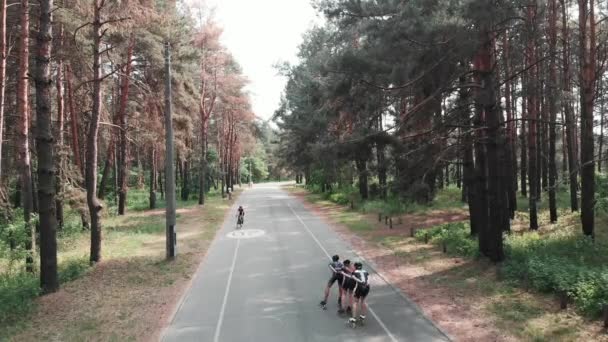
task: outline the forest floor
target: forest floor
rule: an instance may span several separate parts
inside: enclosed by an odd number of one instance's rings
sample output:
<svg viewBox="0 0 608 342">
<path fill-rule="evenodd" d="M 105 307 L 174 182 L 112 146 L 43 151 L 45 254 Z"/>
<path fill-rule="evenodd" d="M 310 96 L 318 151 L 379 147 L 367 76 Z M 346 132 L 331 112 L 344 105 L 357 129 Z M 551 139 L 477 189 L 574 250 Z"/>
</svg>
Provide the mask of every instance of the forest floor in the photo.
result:
<svg viewBox="0 0 608 342">
<path fill-rule="evenodd" d="M 299 187 L 288 187 L 291 193 L 305 200 L 306 205 L 332 224 L 336 231 L 348 241 L 359 254 L 376 265 L 378 271 L 412 300 L 419 305 L 424 313 L 457 341 L 608 341 L 608 337 L 598 321 L 590 321 L 580 316 L 571 308 L 560 310 L 558 300 L 553 296 L 525 290 L 498 279 L 495 266 L 483 259 L 467 259 L 445 255 L 437 246 L 418 241 L 411 237 L 410 229 L 424 229 L 444 223 L 468 220 L 468 211 L 464 207 L 446 208 L 402 215 L 401 220 L 393 219 L 393 229 L 389 229 L 384 222 L 378 222 L 378 214 L 364 214 L 326 200 Z M 517 218 L 513 230 L 523 229 Z M 564 220 L 576 220 L 575 215 L 565 216 Z M 517 214 L 521 221 L 526 214 Z"/>
<path fill-rule="evenodd" d="M 63 284 L 59 292 L 37 298 L 32 314 L 22 318 L 24 323 L 7 336 L 0 333 L 0 340 L 19 341 L 150 341 L 158 339 L 181 295 L 190 282 L 191 278 L 224 220 L 224 216 L 238 195 L 230 201 L 211 195 L 203 208 L 192 202 L 186 202 L 177 210 L 178 258 L 168 263 L 165 259 L 165 230 L 164 209 L 129 212 L 127 216 L 106 218 L 104 224 L 103 261 L 73 281 Z M 87 257 L 89 246 L 88 234 L 83 234 L 60 241 L 59 261 Z"/>
</svg>

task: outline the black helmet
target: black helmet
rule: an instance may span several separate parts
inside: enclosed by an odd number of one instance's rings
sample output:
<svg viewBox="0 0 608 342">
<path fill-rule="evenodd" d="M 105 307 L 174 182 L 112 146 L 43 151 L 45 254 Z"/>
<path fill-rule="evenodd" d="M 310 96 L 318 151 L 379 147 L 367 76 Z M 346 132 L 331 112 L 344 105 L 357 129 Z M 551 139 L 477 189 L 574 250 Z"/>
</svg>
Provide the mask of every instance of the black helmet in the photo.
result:
<svg viewBox="0 0 608 342">
<path fill-rule="evenodd" d="M 339 261 L 339 255 L 336 255 L 332 256 L 332 261 L 335 262 Z"/>
<path fill-rule="evenodd" d="M 355 262 L 354 265 L 355 269 L 360 270 L 362 269 L 362 263 L 360 262 Z"/>
</svg>

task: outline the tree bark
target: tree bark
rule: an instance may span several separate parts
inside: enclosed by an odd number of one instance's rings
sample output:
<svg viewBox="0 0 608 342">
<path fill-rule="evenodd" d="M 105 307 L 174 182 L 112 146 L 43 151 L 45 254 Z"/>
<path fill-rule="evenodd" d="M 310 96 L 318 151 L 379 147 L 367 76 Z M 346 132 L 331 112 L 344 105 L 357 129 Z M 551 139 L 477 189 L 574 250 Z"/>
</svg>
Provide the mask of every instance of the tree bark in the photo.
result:
<svg viewBox="0 0 608 342">
<path fill-rule="evenodd" d="M 68 64 L 66 67 L 66 81 L 68 102 L 70 114 L 71 140 L 72 150 L 75 164 L 83 176 L 85 174 L 79 140 L 79 124 L 78 115 L 76 112 L 74 104 L 74 98 L 72 82 L 73 73 L 70 65 Z"/>
<path fill-rule="evenodd" d="M 508 182 L 504 175 L 509 171 L 505 166 L 506 159 L 504 144 L 504 133 L 502 128 L 500 112 L 496 104 L 496 98 L 494 77 L 492 69 L 494 64 L 493 55 L 494 48 L 493 33 L 486 31 L 481 38 L 481 47 L 474 64 L 481 85 L 476 103 L 485 119 L 486 127 L 487 179 L 488 226 L 481 228 L 480 236 L 485 235 L 484 240 L 488 244 L 479 250 L 494 262 L 504 261 L 503 239 L 502 237 L 503 231 L 509 231 L 508 215 L 507 191 L 504 187 Z"/>
<path fill-rule="evenodd" d="M 133 33 L 131 33 L 129 45 L 127 53 L 127 60 L 121 84 L 121 96 L 118 116 L 120 128 L 120 135 L 119 158 L 120 163 L 119 170 L 119 188 L 118 215 L 124 215 L 126 206 L 128 186 L 128 151 L 127 128 L 127 117 L 126 113 L 129 93 L 130 80 L 130 76 L 132 68 L 132 59 L 135 40 Z"/>
<path fill-rule="evenodd" d="M 53 0 L 39 0 L 40 10 L 39 29 L 37 40 L 36 67 L 37 66 L 35 82 L 36 86 L 36 99 L 37 129 L 36 140 L 38 160 L 38 179 L 39 183 L 38 190 L 40 226 L 40 284 L 44 293 L 56 292 L 59 287 L 57 264 L 57 245 L 56 234 L 57 224 L 55 206 L 55 180 L 54 167 L 55 163 L 51 113 L 51 97 L 50 93 L 52 85 L 50 74 L 50 67 L 52 32 L 52 18 Z M 60 68 L 57 74 L 61 74 Z"/>
<path fill-rule="evenodd" d="M 517 181 L 517 169 L 513 166 L 514 160 L 514 156 L 513 152 L 515 148 L 513 139 L 514 123 L 513 113 L 511 103 L 511 81 L 508 80 L 510 77 L 510 52 L 508 35 L 508 31 L 506 31 L 503 37 L 504 53 L 504 59 L 505 79 L 507 79 L 505 83 L 505 109 L 507 120 L 506 143 L 507 171 L 506 176 L 507 182 L 506 187 L 508 195 L 508 203 L 510 218 L 514 218 L 517 207 L 516 187 Z"/>
<path fill-rule="evenodd" d="M 356 164 L 358 172 L 358 179 L 359 193 L 362 199 L 365 200 L 369 199 L 368 185 L 367 162 L 362 152 L 356 159 Z"/>
<path fill-rule="evenodd" d="M 63 192 L 63 182 L 62 178 L 64 166 L 63 156 L 64 136 L 64 124 L 65 116 L 64 103 L 65 105 L 64 95 L 65 91 L 63 83 L 63 61 L 61 56 L 57 56 L 56 90 L 57 94 L 57 127 L 56 131 L 57 141 L 55 153 L 56 163 L 56 194 L 55 203 L 56 211 L 57 229 L 60 230 L 63 228 L 64 219 L 62 194 Z M 62 48 L 63 40 L 63 29 L 60 25 L 58 37 L 59 41 L 58 45 L 60 50 Z"/>
<path fill-rule="evenodd" d="M 150 166 L 150 190 L 149 199 L 150 209 L 156 209 L 156 195 L 157 173 L 156 148 L 152 147 L 151 149 Z"/>
<path fill-rule="evenodd" d="M 602 161 L 603 153 L 604 135 L 605 113 L 605 100 L 603 100 L 601 104 L 600 113 L 600 132 L 598 144 L 598 154 L 599 160 L 597 164 L 598 164 L 598 173 L 602 173 L 602 169 L 603 159 Z M 604 89 L 604 85 L 602 85 L 602 89 Z"/>
<path fill-rule="evenodd" d="M 528 169 L 527 135 L 527 129 L 529 126 L 528 118 L 528 114 L 527 95 L 522 95 L 521 100 L 521 119 L 520 142 L 520 179 L 521 183 L 520 188 L 522 196 L 527 197 L 528 193 L 527 189 Z M 523 94 L 525 94 L 529 91 L 528 88 L 528 77 L 524 74 L 522 77 L 522 86 Z"/>
<path fill-rule="evenodd" d="M 567 150 L 569 175 L 571 211 L 578 211 L 578 155 L 576 147 L 576 123 L 574 119 L 572 104 L 570 98 L 572 93 L 571 84 L 570 66 L 569 31 L 567 19 L 567 5 L 564 0 L 560 0 L 562 11 L 562 25 L 564 46 L 562 49 L 563 86 L 564 100 L 564 111 L 566 127 Z"/>
<path fill-rule="evenodd" d="M 530 229 L 534 230 L 538 229 L 537 209 L 538 190 L 537 153 L 537 125 L 538 115 L 537 111 L 538 107 L 537 101 L 539 92 L 537 81 L 538 68 L 537 61 L 535 33 L 536 33 L 535 25 L 536 15 L 536 1 L 527 7 L 527 18 L 528 32 L 526 52 L 528 61 L 527 65 L 530 67 L 528 77 L 528 127 L 528 147 L 529 187 L 529 201 Z"/>
<path fill-rule="evenodd" d="M 107 184 L 110 177 L 110 174 L 114 166 L 115 152 L 115 146 L 114 139 L 111 139 L 109 146 L 107 151 L 101 178 L 98 191 L 98 199 L 104 199 L 106 194 Z"/>
<path fill-rule="evenodd" d="M 471 236 L 476 236 L 481 228 L 477 227 L 482 219 L 478 216 L 482 214 L 479 209 L 479 200 L 476 196 L 475 173 L 475 168 L 473 156 L 473 139 L 471 130 L 467 128 L 471 126 L 471 122 L 469 106 L 469 92 L 463 85 L 459 92 L 459 103 L 458 107 L 462 110 L 462 125 L 468 129 L 461 139 L 463 146 L 463 185 L 462 189 L 463 193 L 463 200 L 468 201 L 470 220 L 470 232 Z M 462 85 L 466 84 L 466 77 L 460 77 L 459 82 Z"/>
<path fill-rule="evenodd" d="M 29 94 L 29 0 L 21 0 L 21 5 L 19 51 L 19 64 L 17 86 L 17 108 L 19 115 L 19 151 L 21 166 L 20 170 L 21 182 L 21 200 L 24 213 L 24 218 L 26 230 L 26 236 L 25 247 L 28 252 L 26 259 L 26 270 L 33 273 L 33 258 L 35 238 L 35 231 L 30 222 L 33 209 L 33 196 L 31 170 L 31 163 L 29 151 L 29 133 L 30 119 Z"/>
<path fill-rule="evenodd" d="M 174 139 L 172 115 L 172 91 L 171 58 L 170 45 L 167 41 L 165 44 L 165 130 L 166 134 L 165 139 L 166 146 L 165 167 L 166 201 L 166 258 L 170 260 L 175 258 L 176 250 L 175 251 L 176 241 L 176 212 L 175 189 L 174 151 Z"/>
<path fill-rule="evenodd" d="M 549 94 L 549 151 L 548 158 L 549 196 L 550 218 L 551 223 L 557 222 L 556 190 L 557 184 L 556 147 L 556 130 L 557 108 L 557 96 L 556 91 L 558 88 L 558 83 L 556 65 L 557 43 L 557 0 L 550 0 L 549 9 L 549 47 L 550 51 L 549 80 L 549 84 L 548 88 Z"/>
<path fill-rule="evenodd" d="M 94 19 L 92 24 L 93 30 L 93 82 L 92 103 L 93 105 L 87 138 L 87 148 L 85 180 L 87 193 L 87 202 L 89 209 L 91 237 L 90 260 L 91 265 L 101 260 L 102 235 L 101 224 L 101 211 L 103 207 L 97 197 L 97 170 L 98 138 L 99 124 L 102 102 L 102 78 L 101 61 L 100 44 L 103 32 L 102 29 L 101 12 L 106 0 L 94 0 Z"/>
<path fill-rule="evenodd" d="M 593 116 L 594 105 L 595 87 L 596 82 L 595 75 L 597 70 L 596 63 L 596 42 L 594 4 L 595 0 L 579 0 L 579 20 L 580 42 L 579 46 L 581 67 L 580 74 L 581 88 L 580 95 L 581 117 L 581 220 L 583 233 L 587 236 L 594 238 L 594 217 L 595 195 L 595 176 Z"/>
<path fill-rule="evenodd" d="M 6 83 L 6 68 L 7 52 L 6 31 L 7 27 L 6 23 L 7 17 L 7 0 L 0 0 L 0 188 L 2 188 L 2 150 L 4 135 L 4 109 L 5 105 Z"/>
</svg>

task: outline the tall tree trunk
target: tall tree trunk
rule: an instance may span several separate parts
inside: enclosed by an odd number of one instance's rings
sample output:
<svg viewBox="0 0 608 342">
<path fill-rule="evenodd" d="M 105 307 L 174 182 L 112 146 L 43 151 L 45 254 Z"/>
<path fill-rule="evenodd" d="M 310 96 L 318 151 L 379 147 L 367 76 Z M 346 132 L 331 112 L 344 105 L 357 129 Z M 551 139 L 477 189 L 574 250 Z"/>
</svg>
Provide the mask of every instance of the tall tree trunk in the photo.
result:
<svg viewBox="0 0 608 342">
<path fill-rule="evenodd" d="M 150 184 L 149 205 L 150 209 L 156 209 L 156 195 L 157 173 L 156 148 L 152 147 L 151 149 L 150 164 Z"/>
<path fill-rule="evenodd" d="M 505 83 L 505 108 L 507 120 L 506 145 L 507 169 L 506 177 L 507 181 L 506 187 L 508 195 L 508 206 L 511 219 L 513 219 L 517 208 L 516 186 L 517 182 L 517 172 L 516 167 L 513 167 L 513 150 L 515 149 L 513 137 L 514 125 L 511 97 L 511 81 L 509 81 L 511 71 L 510 70 L 510 52 L 508 35 L 508 31 L 506 31 L 503 37 L 504 53 L 504 61 L 505 79 L 507 80 Z"/>
<path fill-rule="evenodd" d="M 128 151 L 127 128 L 127 117 L 126 113 L 129 93 L 130 80 L 130 76 L 132 68 L 132 58 L 135 41 L 133 33 L 131 33 L 127 56 L 127 60 L 121 84 L 121 96 L 118 116 L 120 127 L 120 135 L 119 158 L 120 163 L 119 170 L 119 188 L 118 215 L 124 215 L 125 211 L 128 187 Z"/>
<path fill-rule="evenodd" d="M 170 45 L 167 41 L 165 44 L 165 128 L 166 134 L 165 138 L 166 142 L 165 170 L 166 198 L 166 257 L 168 260 L 175 258 L 176 250 L 176 233 L 175 229 L 176 221 L 175 179 L 174 160 L 174 139 L 172 115 L 172 93 L 171 58 Z"/>
<path fill-rule="evenodd" d="M 60 230 L 63 228 L 64 219 L 62 194 L 63 192 L 63 183 L 62 178 L 64 166 L 63 156 L 64 136 L 64 119 L 65 115 L 64 111 L 64 94 L 65 92 L 63 82 L 63 61 L 61 56 L 57 56 L 57 63 L 56 85 L 57 97 L 57 128 L 55 133 L 57 137 L 56 152 L 56 192 L 60 196 L 56 196 L 55 203 L 57 225 L 57 229 Z M 59 41 L 58 46 L 60 50 L 63 48 L 63 27 L 60 25 L 58 37 Z"/>
<path fill-rule="evenodd" d="M 600 132 L 598 144 L 598 155 L 599 159 L 597 165 L 598 163 L 598 173 L 602 173 L 603 155 L 604 131 L 605 117 L 605 100 L 603 99 L 601 103 L 600 114 Z M 602 84 L 602 89 L 604 89 L 604 87 Z"/>
<path fill-rule="evenodd" d="M 26 267 L 29 272 L 33 272 L 33 258 L 35 238 L 35 231 L 30 222 L 33 209 L 33 196 L 31 170 L 31 164 L 29 150 L 29 133 L 30 119 L 29 96 L 29 0 L 21 0 L 21 6 L 19 50 L 19 64 L 17 86 L 17 104 L 19 116 L 19 150 L 21 166 L 20 174 L 21 178 L 21 198 L 24 214 L 24 218 L 26 230 L 26 236 L 25 247 L 28 252 L 26 259 Z"/>
<path fill-rule="evenodd" d="M 539 76 L 539 80 L 542 80 L 542 89 L 540 93 L 541 103 L 541 109 L 540 113 L 541 117 L 540 124 L 538 125 L 539 129 L 538 140 L 540 146 L 539 146 L 537 158 L 538 158 L 539 168 L 541 175 L 540 186 L 537 193 L 539 194 L 539 202 L 543 192 L 547 190 L 549 185 L 548 165 L 549 143 L 549 129 L 547 124 L 549 115 L 548 105 L 547 100 L 550 96 L 550 91 L 549 87 L 545 81 L 547 78 L 546 68 L 544 67 L 545 63 L 542 63 L 540 67 L 543 71 Z"/>
<path fill-rule="evenodd" d="M 522 95 L 521 100 L 521 119 L 520 142 L 520 179 L 521 183 L 520 188 L 522 196 L 527 197 L 528 193 L 527 189 L 528 169 L 527 135 L 527 129 L 529 126 L 528 118 L 528 114 L 527 95 Z M 522 86 L 523 94 L 527 94 L 529 90 L 528 87 L 528 81 L 529 77 L 526 75 L 522 75 Z"/>
<path fill-rule="evenodd" d="M 43 292 L 47 293 L 57 291 L 59 287 L 57 265 L 57 248 L 56 233 L 57 225 L 55 207 L 55 183 L 54 167 L 55 161 L 53 156 L 54 152 L 53 135 L 51 121 L 51 88 L 50 67 L 52 32 L 51 14 L 53 7 L 53 0 L 39 0 L 40 9 L 39 30 L 37 38 L 36 73 L 35 84 L 36 82 L 37 128 L 36 140 L 38 160 L 38 175 L 39 187 L 38 191 L 40 226 L 40 282 Z"/>
<path fill-rule="evenodd" d="M 563 124 L 561 128 L 562 148 L 562 184 L 568 184 L 569 180 L 568 169 L 567 140 L 566 135 L 566 122 L 564 112 L 562 109 L 561 114 L 561 121 Z"/>
<path fill-rule="evenodd" d="M 378 175 L 380 191 L 380 195 L 382 199 L 387 200 L 387 171 L 385 149 L 385 144 L 381 142 L 376 144 L 377 159 L 378 167 Z M 379 114 L 376 128 L 378 132 L 383 132 L 383 127 L 382 116 Z"/>
<path fill-rule="evenodd" d="M 161 199 L 162 201 L 165 197 L 165 192 L 163 186 L 163 174 L 162 170 L 159 170 L 158 183 L 158 187 L 161 197 Z"/>
<path fill-rule="evenodd" d="M 505 167 L 504 133 L 500 123 L 505 121 L 501 119 L 500 112 L 496 104 L 496 94 L 494 89 L 495 83 L 493 77 L 493 53 L 494 49 L 493 34 L 488 31 L 482 35 L 482 44 L 474 63 L 481 87 L 478 92 L 477 105 L 482 113 L 487 127 L 486 134 L 487 169 L 488 181 L 487 185 L 488 193 L 488 225 L 480 230 L 480 240 L 483 232 L 487 244 L 484 248 L 480 248 L 481 252 L 494 262 L 504 261 L 503 238 L 503 231 L 509 231 L 508 216 L 507 190 L 503 186 L 509 183 L 505 176 L 509 169 Z"/>
<path fill-rule="evenodd" d="M 83 176 L 85 174 L 84 170 L 80 144 L 79 141 L 79 124 L 78 115 L 76 112 L 74 102 L 74 96 L 72 82 L 73 75 L 72 70 L 69 64 L 66 67 L 66 81 L 68 102 L 70 114 L 71 140 L 72 150 L 74 158 L 74 162 L 78 169 Z"/>
<path fill-rule="evenodd" d="M 476 231 L 478 238 L 479 250 L 484 255 L 488 255 L 488 235 L 486 231 L 488 227 L 488 191 L 487 182 L 488 178 L 487 171 L 487 160 L 486 145 L 484 142 L 486 138 L 486 132 L 483 128 L 486 124 L 482 106 L 480 101 L 476 101 L 475 108 L 475 113 L 473 123 L 475 133 L 474 140 L 475 166 L 475 180 L 474 189 L 475 195 L 473 197 L 476 201 L 476 208 L 477 214 L 474 218 L 476 221 Z M 481 79 L 476 79 L 477 83 L 481 84 Z M 479 88 L 475 96 L 479 96 Z"/>
<path fill-rule="evenodd" d="M 556 65 L 557 43 L 557 0 L 550 0 L 549 9 L 549 46 L 550 51 L 549 80 L 548 90 L 549 98 L 549 152 L 548 156 L 549 180 L 549 194 L 550 222 L 553 223 L 557 221 L 556 190 L 557 183 L 556 180 L 557 176 L 556 155 L 556 129 L 557 107 L 557 96 L 556 92 L 558 88 L 558 83 Z"/>
<path fill-rule="evenodd" d="M 6 23 L 7 17 L 7 0 L 0 0 L 0 71 L 0 190 L 2 187 L 2 150 L 4 135 L 4 110 L 5 104 L 6 82 L 6 66 L 7 52 L 6 33 L 7 27 Z"/>
<path fill-rule="evenodd" d="M 572 104 L 568 96 L 565 96 L 564 103 L 564 110 L 566 129 L 567 148 L 569 176 L 571 211 L 578 211 L 578 198 L 577 194 L 578 188 L 578 157 L 576 146 L 576 123 L 574 119 Z M 564 45 L 562 49 L 563 87 L 564 94 L 572 94 L 571 84 L 570 63 L 569 33 L 567 11 L 567 4 L 564 0 L 560 0 L 562 11 L 562 25 Z"/>
<path fill-rule="evenodd" d="M 595 178 L 594 141 L 593 118 L 595 89 L 596 59 L 596 42 L 594 4 L 596 0 L 579 0 L 580 62 L 581 66 L 580 75 L 581 87 L 580 91 L 581 121 L 581 218 L 583 233 L 587 236 L 594 237 Z"/>
<path fill-rule="evenodd" d="M 110 177 L 110 174 L 113 169 L 114 165 L 115 153 L 115 146 L 114 139 L 111 139 L 107 151 L 101 178 L 98 191 L 98 199 L 104 199 L 106 194 L 107 188 L 107 184 Z"/>
<path fill-rule="evenodd" d="M 463 199 L 467 201 L 469 208 L 471 236 L 477 235 L 480 229 L 479 224 L 484 220 L 480 218 L 481 212 L 479 206 L 479 201 L 476 190 L 475 168 L 473 156 L 473 138 L 472 134 L 470 113 L 469 106 L 469 91 L 463 86 L 459 90 L 458 107 L 462 112 L 462 125 L 467 129 L 461 140 L 463 145 Z M 458 82 L 462 85 L 466 84 L 465 76 L 461 76 Z"/>
<path fill-rule="evenodd" d="M 103 207 L 97 197 L 97 160 L 99 123 L 102 103 L 102 76 L 101 63 L 100 42 L 103 34 L 102 29 L 101 12 L 106 0 L 94 0 L 94 20 L 92 24 L 93 30 L 93 82 L 92 103 L 93 105 L 87 138 L 87 148 L 85 180 L 87 193 L 87 203 L 89 208 L 91 236 L 90 261 L 91 265 L 101 260 L 102 231 L 101 228 L 101 217 L 100 213 Z"/>
<path fill-rule="evenodd" d="M 207 129 L 206 124 L 204 124 L 202 130 L 204 132 L 202 136 L 202 150 L 200 172 L 199 187 L 199 194 L 198 205 L 204 205 L 205 203 L 206 179 L 207 175 L 207 150 L 208 146 L 207 141 Z"/>
<path fill-rule="evenodd" d="M 364 153 L 361 153 L 356 159 L 356 164 L 358 172 L 359 193 L 362 199 L 366 201 L 369 197 L 368 188 L 368 179 L 367 166 L 367 162 L 364 156 Z"/>
<path fill-rule="evenodd" d="M 182 165 L 183 174 L 182 179 L 181 200 L 186 202 L 189 198 L 190 188 L 190 171 L 189 162 L 187 158 L 187 156 L 185 156 Z"/>
<path fill-rule="evenodd" d="M 528 32 L 526 52 L 529 67 L 528 84 L 527 90 L 528 92 L 528 152 L 529 161 L 528 165 L 529 169 L 529 201 L 530 229 L 534 230 L 538 229 L 537 210 L 538 188 L 537 184 L 538 180 L 537 163 L 537 134 L 538 106 L 537 102 L 539 91 L 537 81 L 538 68 L 537 61 L 535 33 L 536 34 L 535 24 L 536 16 L 536 2 L 529 5 L 527 9 Z"/>
</svg>

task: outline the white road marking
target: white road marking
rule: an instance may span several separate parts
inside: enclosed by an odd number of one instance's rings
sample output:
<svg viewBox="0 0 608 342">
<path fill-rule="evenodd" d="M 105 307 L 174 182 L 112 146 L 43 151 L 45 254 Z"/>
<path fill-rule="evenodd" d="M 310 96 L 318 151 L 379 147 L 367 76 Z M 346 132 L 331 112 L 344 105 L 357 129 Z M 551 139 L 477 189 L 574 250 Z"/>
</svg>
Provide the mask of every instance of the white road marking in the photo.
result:
<svg viewBox="0 0 608 342">
<path fill-rule="evenodd" d="M 266 233 L 262 230 L 258 229 L 243 229 L 241 230 L 236 230 L 231 232 L 226 235 L 228 238 L 239 239 L 244 239 L 253 238 L 261 236 L 262 236 Z"/>
<path fill-rule="evenodd" d="M 295 211 L 288 202 L 287 205 L 292 212 L 308 232 L 313 239 L 325 254 L 327 258 L 331 260 L 331 256 L 305 223 Z M 369 311 L 383 329 L 389 337 L 393 342 L 399 342 L 393 335 L 382 321 L 377 315 L 368 303 Z"/>
<path fill-rule="evenodd" d="M 229 275 L 225 293 L 223 300 L 219 317 L 216 327 L 214 338 L 214 342 L 219 342 L 220 333 L 225 311 L 227 301 L 229 294 L 232 279 L 234 272 L 240 241 L 241 240 L 237 239 L 237 243 L 235 249 L 232 263 Z"/>
</svg>

